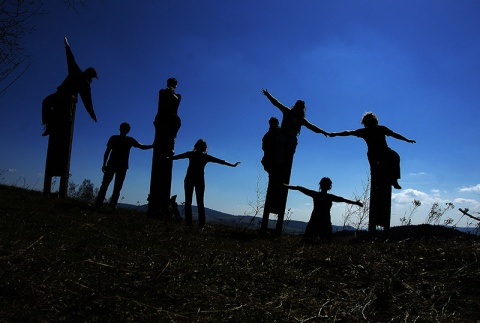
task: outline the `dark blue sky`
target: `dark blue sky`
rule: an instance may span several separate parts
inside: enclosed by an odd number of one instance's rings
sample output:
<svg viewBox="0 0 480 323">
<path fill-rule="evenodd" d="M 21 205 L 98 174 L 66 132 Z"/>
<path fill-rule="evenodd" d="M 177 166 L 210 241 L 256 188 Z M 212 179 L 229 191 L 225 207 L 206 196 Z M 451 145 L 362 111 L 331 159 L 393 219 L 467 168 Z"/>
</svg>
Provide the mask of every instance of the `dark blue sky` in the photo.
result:
<svg viewBox="0 0 480 323">
<path fill-rule="evenodd" d="M 23 178 L 35 189 L 42 188 L 47 140 L 41 137 L 40 101 L 61 83 L 67 73 L 62 35 L 67 35 L 76 58 L 82 68 L 94 65 L 100 77 L 92 83 L 93 100 L 99 121 L 96 125 L 89 118 L 82 105 L 78 104 L 71 166 L 72 180 L 78 184 L 87 177 L 100 186 L 103 153 L 109 136 L 117 133 L 120 122 L 127 121 L 132 125 L 131 135 L 144 144 L 153 140 L 158 91 L 169 77 L 176 77 L 179 82 L 177 90 L 183 97 L 179 112 L 183 122 L 175 145 L 178 153 L 190 150 L 197 139 L 204 138 L 212 155 L 234 162 L 239 160 L 243 163 L 235 169 L 209 164 L 206 169 L 206 207 L 236 214 L 248 213 L 248 203 L 255 199 L 255 187 L 261 174 L 261 138 L 268 127 L 268 118 L 281 115 L 260 92 L 264 87 L 289 107 L 298 99 L 306 100 L 308 120 L 329 132 L 359 128 L 363 112 L 372 111 L 391 129 L 417 141 L 414 145 L 390 139 L 388 144 L 402 156 L 402 190 L 394 193 L 392 221 L 398 221 L 416 197 L 425 205 L 415 220 L 422 223 L 432 202 L 453 202 L 458 206 L 480 211 L 480 184 L 478 131 L 480 98 L 480 1 L 241 1 L 143 1 L 135 2 L 89 1 L 87 7 L 68 11 L 61 2 L 45 4 L 48 14 L 36 18 L 36 31 L 24 39 L 24 46 L 35 62 L 0 101 L 2 114 L 0 134 L 4 151 L 0 160 L 0 169 L 8 170 L 4 182 L 11 183 Z M 327 138 L 302 129 L 290 183 L 315 189 L 323 175 L 333 180 L 332 193 L 349 198 L 361 191 L 368 174 L 365 143 L 357 138 Z M 125 202 L 145 204 L 148 193 L 152 151 L 131 150 L 131 165 L 122 193 Z M 307 220 L 312 208 L 310 198 L 291 191 L 288 203 L 294 219 Z M 183 182 L 187 161 L 177 161 L 174 166 L 173 190 L 183 202 Z M 339 204 L 332 209 L 333 223 L 339 225 L 345 205 Z"/>
</svg>

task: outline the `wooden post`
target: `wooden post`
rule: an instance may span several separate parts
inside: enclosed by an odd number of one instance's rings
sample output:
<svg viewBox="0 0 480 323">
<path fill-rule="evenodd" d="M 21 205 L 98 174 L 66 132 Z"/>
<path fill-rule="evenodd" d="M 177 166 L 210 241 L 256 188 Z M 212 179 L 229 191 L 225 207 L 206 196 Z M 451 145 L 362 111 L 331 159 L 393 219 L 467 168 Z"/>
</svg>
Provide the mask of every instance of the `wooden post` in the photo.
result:
<svg viewBox="0 0 480 323">
<path fill-rule="evenodd" d="M 290 179 L 292 167 L 292 163 L 288 163 L 284 168 L 277 166 L 278 169 L 274 170 L 269 175 L 269 179 L 266 196 L 263 216 L 261 226 L 261 232 L 264 233 L 268 231 L 268 224 L 270 213 L 276 214 L 278 215 L 275 231 L 277 235 L 281 234 L 283 230 L 284 218 L 288 194 L 288 190 L 283 184 L 290 184 Z"/>
<path fill-rule="evenodd" d="M 386 162 L 374 162 L 371 166 L 371 179 L 370 198 L 369 221 L 368 232 L 370 238 L 374 238 L 376 234 L 376 226 L 382 226 L 384 230 L 383 234 L 385 238 L 388 237 L 390 229 L 391 212 L 391 208 L 392 186 L 388 168 Z"/>
<path fill-rule="evenodd" d="M 50 132 L 48 144 L 44 180 L 44 194 L 47 195 L 51 194 L 52 178 L 56 176 L 60 177 L 59 190 L 59 195 L 62 199 L 67 197 L 70 165 L 74 128 L 74 124 L 77 98 L 73 95 L 69 100 L 58 107 L 57 116 L 55 116 L 55 122 L 49 125 L 50 127 Z"/>
<path fill-rule="evenodd" d="M 151 174 L 150 191 L 148 198 L 148 204 L 147 215 L 150 217 L 158 217 L 167 215 L 169 211 L 171 190 L 172 170 L 173 164 L 172 159 L 167 157 L 171 157 L 171 153 L 172 149 L 167 149 L 157 137 L 160 131 L 156 130 L 156 139 L 154 143 Z"/>
</svg>

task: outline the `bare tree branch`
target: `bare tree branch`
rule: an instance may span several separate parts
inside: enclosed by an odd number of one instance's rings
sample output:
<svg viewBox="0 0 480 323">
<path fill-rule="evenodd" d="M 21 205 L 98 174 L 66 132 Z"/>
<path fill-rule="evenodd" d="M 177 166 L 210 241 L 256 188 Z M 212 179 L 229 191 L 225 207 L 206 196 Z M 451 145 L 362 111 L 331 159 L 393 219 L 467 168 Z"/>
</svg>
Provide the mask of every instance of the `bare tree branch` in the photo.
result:
<svg viewBox="0 0 480 323">
<path fill-rule="evenodd" d="M 480 221 L 480 218 L 478 217 L 476 217 L 468 213 L 468 209 L 461 210 L 463 209 L 459 208 L 459 211 L 463 214 L 475 220 Z"/>
<path fill-rule="evenodd" d="M 23 38 L 34 31 L 35 27 L 32 22 L 34 17 L 46 14 L 43 10 L 44 1 L 38 0 L 0 0 L 0 99 L 5 93 L 9 87 L 23 75 L 33 62 L 26 53 L 22 43 Z M 75 12 L 77 7 L 86 7 L 87 0 L 63 0 L 63 3 L 67 6 L 67 10 L 72 7 Z"/>
</svg>

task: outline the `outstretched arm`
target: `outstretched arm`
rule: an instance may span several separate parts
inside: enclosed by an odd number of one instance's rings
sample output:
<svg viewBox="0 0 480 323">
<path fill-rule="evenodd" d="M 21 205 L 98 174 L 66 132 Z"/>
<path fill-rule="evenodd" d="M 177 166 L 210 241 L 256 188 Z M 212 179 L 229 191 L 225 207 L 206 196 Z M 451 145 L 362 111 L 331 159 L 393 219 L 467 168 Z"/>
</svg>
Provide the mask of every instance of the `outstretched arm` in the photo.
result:
<svg viewBox="0 0 480 323">
<path fill-rule="evenodd" d="M 180 154 L 176 155 L 171 158 L 172 160 L 183 159 L 188 158 L 189 154 L 189 152 L 187 152 Z"/>
<path fill-rule="evenodd" d="M 81 73 L 81 69 L 80 68 L 76 62 L 73 54 L 70 48 L 66 35 L 64 37 L 64 42 L 66 51 L 67 63 L 68 69 L 68 73 L 71 74 Z"/>
<path fill-rule="evenodd" d="M 241 163 L 239 162 L 235 162 L 237 163 L 233 164 L 229 162 L 218 158 L 210 155 L 206 155 L 208 156 L 208 162 L 211 162 L 223 165 L 228 165 L 226 166 L 235 167 L 237 166 Z"/>
<path fill-rule="evenodd" d="M 351 200 L 338 196 L 331 194 L 330 194 L 332 201 L 337 202 L 342 202 L 350 204 L 353 204 L 358 206 L 363 207 L 363 203 L 362 203 L 358 200 L 355 201 Z"/>
<path fill-rule="evenodd" d="M 363 207 L 363 202 L 362 204 L 359 200 L 355 201 L 354 201 L 340 197 L 341 201 L 338 202 L 344 202 L 350 204 L 356 205 L 360 207 Z"/>
<path fill-rule="evenodd" d="M 233 164 L 229 162 L 225 161 L 224 160 L 224 165 L 231 166 L 229 167 L 234 167 L 238 166 L 241 162 L 237 162 Z"/>
<path fill-rule="evenodd" d="M 151 149 L 155 146 L 151 145 L 146 145 L 136 142 L 138 143 L 134 146 L 137 148 L 141 149 L 142 150 L 146 150 Z"/>
<path fill-rule="evenodd" d="M 417 141 L 413 140 L 407 138 L 402 135 L 395 132 L 391 131 L 390 136 L 396 139 L 405 141 L 409 143 L 417 143 L 415 142 Z"/>
<path fill-rule="evenodd" d="M 262 89 L 262 93 L 268 98 L 271 103 L 282 111 L 282 113 L 284 113 L 291 109 L 289 109 L 289 108 L 284 105 L 275 98 L 269 93 L 267 89 Z"/>
<path fill-rule="evenodd" d="M 95 113 L 91 96 L 91 92 L 90 85 L 88 84 L 84 84 L 81 88 L 79 93 L 85 108 L 89 114 L 93 121 L 97 122 L 97 118 Z"/>
<path fill-rule="evenodd" d="M 327 134 L 331 137 L 342 136 L 350 136 L 355 135 L 353 130 L 345 130 L 347 131 L 338 132 L 334 132 Z"/>
<path fill-rule="evenodd" d="M 302 123 L 305 127 L 313 131 L 313 132 L 322 134 L 326 136 L 328 135 L 328 133 L 322 129 L 311 123 L 306 119 L 304 119 Z"/>
<path fill-rule="evenodd" d="M 296 190 L 297 190 L 308 196 L 312 197 L 316 196 L 314 195 L 319 193 L 318 192 L 313 190 L 311 190 L 301 186 L 297 186 L 284 184 L 287 189 Z"/>
</svg>

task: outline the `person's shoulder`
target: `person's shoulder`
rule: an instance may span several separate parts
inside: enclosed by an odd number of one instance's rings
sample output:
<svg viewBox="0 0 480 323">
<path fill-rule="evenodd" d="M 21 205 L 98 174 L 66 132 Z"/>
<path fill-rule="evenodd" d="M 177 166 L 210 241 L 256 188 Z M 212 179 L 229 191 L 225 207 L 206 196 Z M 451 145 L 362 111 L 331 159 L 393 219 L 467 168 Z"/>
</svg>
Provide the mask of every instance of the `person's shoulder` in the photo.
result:
<svg viewBox="0 0 480 323">
<path fill-rule="evenodd" d="M 386 126 L 382 125 L 378 125 L 377 128 L 384 133 L 390 133 L 393 131 L 390 129 Z"/>
<path fill-rule="evenodd" d="M 107 143 L 107 146 L 109 146 L 113 145 L 119 141 L 120 135 L 111 135 Z"/>
</svg>

